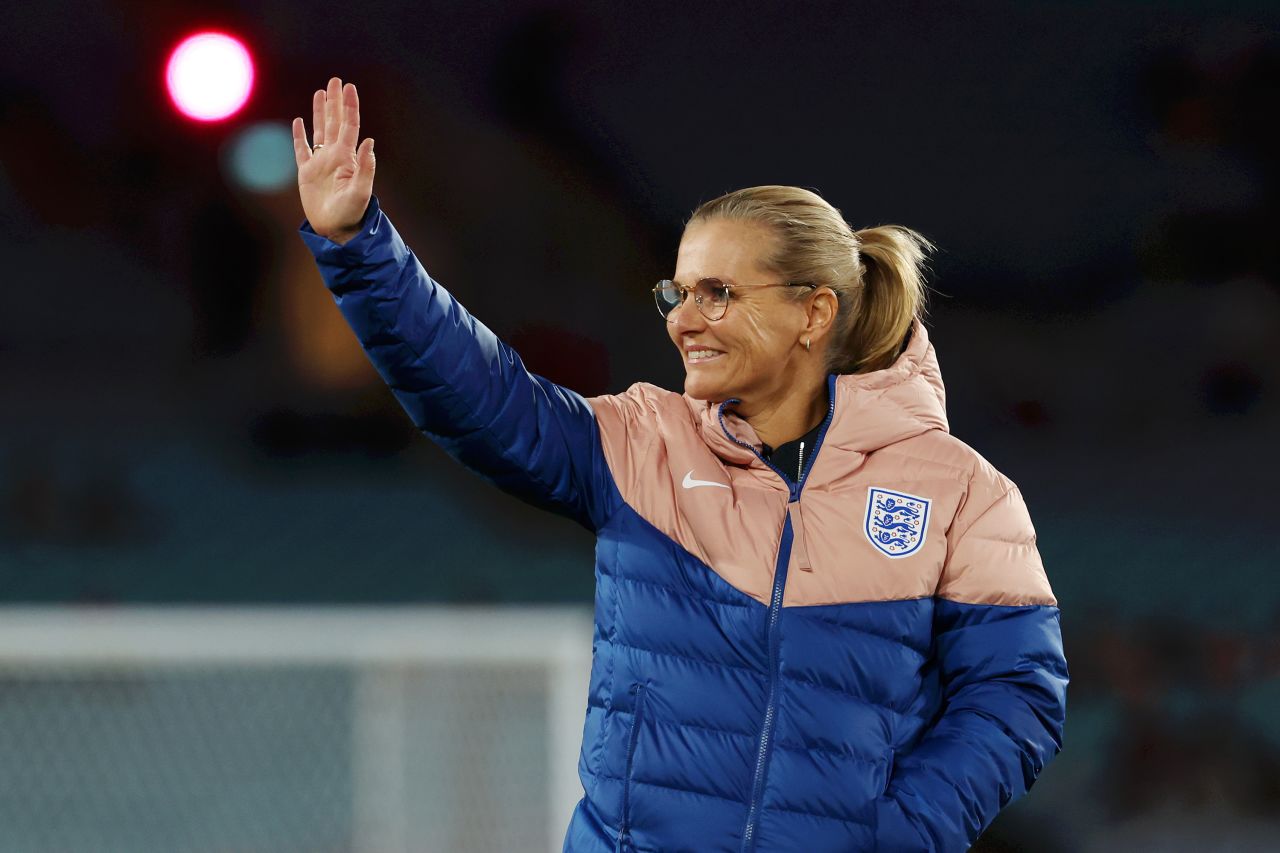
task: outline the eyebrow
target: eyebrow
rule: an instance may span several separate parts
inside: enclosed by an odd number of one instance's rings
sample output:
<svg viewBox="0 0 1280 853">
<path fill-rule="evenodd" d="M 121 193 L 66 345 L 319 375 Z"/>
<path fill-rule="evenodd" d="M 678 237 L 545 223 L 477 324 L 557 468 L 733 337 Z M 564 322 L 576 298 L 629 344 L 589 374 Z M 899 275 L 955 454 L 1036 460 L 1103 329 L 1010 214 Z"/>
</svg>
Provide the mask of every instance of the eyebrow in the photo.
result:
<svg viewBox="0 0 1280 853">
<path fill-rule="evenodd" d="M 712 275 L 704 275 L 697 278 L 694 283 L 706 280 L 712 280 L 717 281 L 723 284 L 732 286 L 734 283 L 732 279 L 726 276 Z M 685 286 L 682 281 L 672 278 L 673 283 L 681 287 Z"/>
</svg>

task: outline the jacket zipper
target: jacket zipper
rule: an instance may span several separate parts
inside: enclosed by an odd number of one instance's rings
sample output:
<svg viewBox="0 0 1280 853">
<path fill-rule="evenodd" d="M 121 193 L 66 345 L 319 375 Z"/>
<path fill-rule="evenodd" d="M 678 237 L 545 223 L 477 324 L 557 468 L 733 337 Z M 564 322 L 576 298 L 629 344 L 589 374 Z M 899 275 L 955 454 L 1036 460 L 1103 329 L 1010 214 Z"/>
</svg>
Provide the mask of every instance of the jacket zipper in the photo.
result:
<svg viewBox="0 0 1280 853">
<path fill-rule="evenodd" d="M 628 739 L 624 770 L 620 828 L 615 853 L 623 853 L 630 848 L 629 815 L 633 760 L 638 737 L 647 684 L 641 683 L 632 686 L 636 697 L 633 701 L 632 718 Z"/>
<path fill-rule="evenodd" d="M 766 710 L 760 736 L 748 815 L 743 834 L 742 852 L 748 853 L 754 849 L 755 832 L 759 817 L 759 808 L 764 786 L 776 712 L 779 638 L 777 628 L 780 614 L 791 547 L 792 532 L 791 517 L 789 513 L 785 520 L 767 622 L 770 663 Z"/>
<path fill-rule="evenodd" d="M 720 405 L 719 418 L 722 430 L 730 440 L 753 451 L 761 461 L 779 475 L 789 490 L 788 512 L 785 517 L 767 620 L 767 639 L 769 650 L 769 685 L 764 719 L 760 735 L 747 820 L 743 833 L 742 853 L 751 853 L 754 849 L 756 832 L 776 716 L 777 686 L 779 674 L 779 659 L 780 639 L 778 628 L 794 533 L 792 522 L 792 504 L 798 510 L 801 491 L 807 478 L 802 455 L 797 481 L 793 482 L 779 469 L 752 447 L 731 434 L 724 422 L 724 409 L 727 404 L 738 400 L 727 400 Z M 829 408 L 826 418 L 815 441 L 811 459 L 817 455 L 834 414 L 835 394 L 835 375 L 828 375 Z"/>
</svg>

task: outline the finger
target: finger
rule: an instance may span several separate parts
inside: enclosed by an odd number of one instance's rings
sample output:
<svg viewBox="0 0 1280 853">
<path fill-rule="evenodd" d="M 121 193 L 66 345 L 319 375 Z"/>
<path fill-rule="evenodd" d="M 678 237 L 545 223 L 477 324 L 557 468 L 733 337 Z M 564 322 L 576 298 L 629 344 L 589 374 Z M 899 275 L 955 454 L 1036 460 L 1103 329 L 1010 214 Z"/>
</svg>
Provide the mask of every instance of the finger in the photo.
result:
<svg viewBox="0 0 1280 853">
<path fill-rule="evenodd" d="M 332 144 L 338 140 L 341 115 L 340 114 L 342 98 L 342 82 L 337 76 L 330 78 L 326 94 L 325 109 L 325 144 Z"/>
<path fill-rule="evenodd" d="M 359 148 L 358 153 L 359 179 L 362 187 L 371 193 L 376 164 L 373 138 L 366 138 Z"/>
<path fill-rule="evenodd" d="M 358 170 L 355 180 L 360 194 L 367 198 L 371 196 L 373 188 L 375 169 L 374 143 L 372 138 L 367 138 L 360 146 L 357 152 L 358 164 Z"/>
<path fill-rule="evenodd" d="M 312 154 L 306 142 L 305 135 L 304 122 L 301 117 L 296 117 L 292 123 L 292 136 L 296 165 L 300 168 L 311 159 Z"/>
<path fill-rule="evenodd" d="M 342 117 L 338 140 L 344 148 L 348 146 L 355 149 L 359 138 L 359 105 L 358 94 L 354 84 L 347 83 L 343 92 L 343 102 Z"/>
<path fill-rule="evenodd" d="M 313 139 L 313 144 L 323 144 L 325 140 L 324 133 L 324 114 L 325 94 L 325 90 L 317 90 L 313 95 L 313 123 L 312 127 Z"/>
</svg>

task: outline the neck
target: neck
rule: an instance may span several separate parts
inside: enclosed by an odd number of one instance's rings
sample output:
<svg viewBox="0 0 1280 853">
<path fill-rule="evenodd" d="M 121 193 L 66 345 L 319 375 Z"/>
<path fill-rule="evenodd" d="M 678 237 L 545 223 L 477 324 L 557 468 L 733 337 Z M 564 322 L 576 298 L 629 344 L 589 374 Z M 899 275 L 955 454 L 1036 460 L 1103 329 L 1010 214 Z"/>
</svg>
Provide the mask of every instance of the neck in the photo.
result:
<svg viewBox="0 0 1280 853">
<path fill-rule="evenodd" d="M 821 376 L 815 380 L 794 385 L 780 398 L 754 407 L 745 400 L 737 407 L 737 414 L 750 424 L 762 442 L 772 447 L 776 447 L 801 437 L 821 423 L 825 418 L 829 409 L 826 376 Z"/>
</svg>

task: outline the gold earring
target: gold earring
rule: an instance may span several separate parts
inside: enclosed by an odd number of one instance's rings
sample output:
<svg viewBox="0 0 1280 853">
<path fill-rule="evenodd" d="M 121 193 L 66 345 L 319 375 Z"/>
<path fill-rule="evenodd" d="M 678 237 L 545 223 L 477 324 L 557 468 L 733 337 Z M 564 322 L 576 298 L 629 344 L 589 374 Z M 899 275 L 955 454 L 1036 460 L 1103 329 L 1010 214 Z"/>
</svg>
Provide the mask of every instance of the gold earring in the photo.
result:
<svg viewBox="0 0 1280 853">
<path fill-rule="evenodd" d="M 811 351 L 811 338 L 807 338 L 809 339 L 806 339 L 806 352 Z"/>
</svg>

